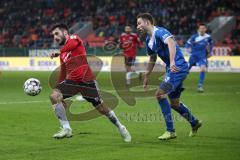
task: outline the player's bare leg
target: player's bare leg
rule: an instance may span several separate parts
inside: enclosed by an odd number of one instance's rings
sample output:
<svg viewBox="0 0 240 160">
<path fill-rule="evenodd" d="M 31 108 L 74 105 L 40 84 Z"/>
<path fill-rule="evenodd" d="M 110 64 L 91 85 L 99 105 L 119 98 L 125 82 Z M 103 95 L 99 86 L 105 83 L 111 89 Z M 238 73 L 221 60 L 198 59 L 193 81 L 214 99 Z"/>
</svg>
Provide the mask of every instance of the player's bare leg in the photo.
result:
<svg viewBox="0 0 240 160">
<path fill-rule="evenodd" d="M 202 121 L 195 118 L 187 107 L 182 103 L 182 101 L 181 103 L 179 98 L 174 98 L 176 99 L 170 99 L 171 107 L 189 122 L 192 128 L 192 130 L 190 132 L 189 136 L 192 137 L 196 135 L 198 130 L 202 125 Z"/>
<path fill-rule="evenodd" d="M 203 85 L 204 79 L 205 77 L 206 67 L 207 66 L 203 65 L 201 66 L 200 67 L 200 73 L 198 85 L 198 92 L 204 92 Z"/>
<path fill-rule="evenodd" d="M 65 104 L 63 100 L 63 96 L 61 92 L 57 89 L 54 89 L 50 96 L 50 98 L 52 105 L 54 111 L 62 127 L 60 131 L 52 136 L 55 138 L 59 138 L 72 137 L 72 130 L 67 119 L 65 108 L 66 105 Z"/>
<path fill-rule="evenodd" d="M 166 92 L 159 88 L 156 93 L 155 95 L 157 100 L 158 100 L 159 104 L 160 105 L 164 120 L 165 120 L 166 125 L 166 129 L 167 129 L 165 133 L 158 137 L 159 140 L 166 140 L 173 139 L 177 137 L 173 124 L 173 121 L 171 112 L 171 108 L 169 102 L 168 103 Z"/>
<path fill-rule="evenodd" d="M 110 121 L 118 128 L 121 135 L 125 142 L 131 142 L 131 136 L 130 134 L 124 125 L 121 124 L 121 123 L 115 114 L 113 110 L 111 110 L 102 103 L 103 104 L 100 104 L 97 106 L 96 107 L 97 110 L 102 114 L 109 118 Z"/>
</svg>

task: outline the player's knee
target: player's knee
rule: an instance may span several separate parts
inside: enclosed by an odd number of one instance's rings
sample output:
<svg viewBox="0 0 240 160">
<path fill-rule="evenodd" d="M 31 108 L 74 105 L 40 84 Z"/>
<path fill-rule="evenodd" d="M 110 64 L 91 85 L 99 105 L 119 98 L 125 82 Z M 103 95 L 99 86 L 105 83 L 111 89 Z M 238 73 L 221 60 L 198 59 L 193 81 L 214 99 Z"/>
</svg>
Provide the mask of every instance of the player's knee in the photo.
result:
<svg viewBox="0 0 240 160">
<path fill-rule="evenodd" d="M 200 69 L 201 72 L 205 72 L 206 70 L 206 66 L 201 66 Z"/>
<path fill-rule="evenodd" d="M 173 99 L 171 100 L 170 101 L 171 106 L 173 109 L 177 109 L 175 108 L 179 107 L 180 104 L 179 99 Z"/>
<path fill-rule="evenodd" d="M 157 91 L 155 94 L 156 99 L 159 101 L 163 99 L 167 98 L 167 96 L 164 92 L 160 91 Z"/>
<path fill-rule="evenodd" d="M 53 90 L 53 91 L 50 95 L 49 97 L 53 105 L 54 104 L 61 102 L 63 99 L 63 97 L 61 92 L 57 90 Z"/>
</svg>

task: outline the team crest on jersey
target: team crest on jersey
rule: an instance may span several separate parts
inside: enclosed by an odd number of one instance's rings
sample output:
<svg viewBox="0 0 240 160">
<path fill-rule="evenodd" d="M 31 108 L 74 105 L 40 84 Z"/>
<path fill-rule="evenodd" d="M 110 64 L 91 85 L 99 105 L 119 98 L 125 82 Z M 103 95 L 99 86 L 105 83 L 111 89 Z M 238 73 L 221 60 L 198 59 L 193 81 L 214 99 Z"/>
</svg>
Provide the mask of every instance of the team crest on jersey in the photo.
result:
<svg viewBox="0 0 240 160">
<path fill-rule="evenodd" d="M 77 39 L 77 36 L 76 35 L 72 35 L 71 34 L 70 39 Z"/>
<path fill-rule="evenodd" d="M 168 82 L 170 79 L 170 77 L 166 76 L 164 80 L 164 82 Z"/>
<path fill-rule="evenodd" d="M 68 52 L 67 52 L 63 58 L 63 62 L 65 62 L 70 58 L 72 53 L 70 52 L 72 51 Z"/>
</svg>

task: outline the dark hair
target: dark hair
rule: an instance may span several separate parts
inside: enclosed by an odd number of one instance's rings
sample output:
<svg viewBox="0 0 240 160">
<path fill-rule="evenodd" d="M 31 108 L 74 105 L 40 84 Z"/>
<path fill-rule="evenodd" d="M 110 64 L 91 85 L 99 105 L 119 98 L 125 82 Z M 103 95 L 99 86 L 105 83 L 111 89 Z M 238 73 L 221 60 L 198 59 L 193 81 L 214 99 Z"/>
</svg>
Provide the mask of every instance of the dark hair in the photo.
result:
<svg viewBox="0 0 240 160">
<path fill-rule="evenodd" d="M 139 15 L 138 13 L 137 19 L 140 18 L 147 20 L 149 20 L 152 25 L 154 24 L 154 19 L 150 13 L 140 13 Z"/>
<path fill-rule="evenodd" d="M 61 30 L 67 30 L 69 32 L 68 26 L 66 24 L 62 23 L 58 24 L 56 24 L 51 28 L 50 32 L 52 32 L 54 29 L 59 28 Z"/>
<path fill-rule="evenodd" d="M 208 26 L 204 23 L 200 23 L 199 22 L 198 27 L 203 26 L 207 27 Z"/>
</svg>

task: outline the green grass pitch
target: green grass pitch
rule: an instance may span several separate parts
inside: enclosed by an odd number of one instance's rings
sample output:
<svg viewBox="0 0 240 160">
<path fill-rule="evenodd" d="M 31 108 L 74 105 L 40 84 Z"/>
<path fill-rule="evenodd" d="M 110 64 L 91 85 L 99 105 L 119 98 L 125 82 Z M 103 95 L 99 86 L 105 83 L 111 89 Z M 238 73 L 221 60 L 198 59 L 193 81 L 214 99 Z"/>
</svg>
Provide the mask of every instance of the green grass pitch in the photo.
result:
<svg viewBox="0 0 240 160">
<path fill-rule="evenodd" d="M 186 121 L 179 117 L 174 112 L 175 122 L 175 127 L 178 135 L 177 139 L 166 141 L 160 141 L 156 138 L 165 131 L 165 126 L 164 121 L 157 116 L 148 118 L 149 114 L 159 115 L 159 107 L 153 96 L 147 99 L 141 98 L 137 99 L 137 104 L 130 108 L 126 103 L 119 98 L 119 104 L 115 111 L 121 121 L 125 124 L 132 135 L 132 143 L 126 143 L 123 142 L 117 130 L 106 118 L 102 117 L 84 122 L 75 121 L 71 122 L 74 133 L 74 137 L 68 139 L 56 140 L 51 137 L 59 128 L 59 124 L 52 110 L 48 97 L 51 91 L 48 85 L 48 78 L 51 72 L 2 72 L 0 75 L 0 159 L 3 160 L 71 160 L 94 160 L 98 159 L 111 160 L 159 160 L 182 159 L 186 160 L 191 159 L 214 159 L 219 160 L 240 159 L 240 154 L 239 150 L 240 144 L 240 105 L 239 101 L 240 97 L 240 73 L 208 73 L 206 77 L 205 89 L 205 93 L 196 93 L 196 86 L 198 78 L 198 73 L 191 73 L 185 83 L 186 90 L 183 93 L 182 100 L 192 111 L 196 115 L 204 121 L 203 126 L 199 131 L 198 136 L 193 138 L 188 137 L 190 127 Z M 33 97 L 27 96 L 23 91 L 22 87 L 25 80 L 31 77 L 38 78 L 43 85 L 43 89 L 40 95 Z M 102 90 L 109 91 L 114 94 L 110 81 L 108 73 L 101 73 L 98 77 L 98 81 Z M 85 102 L 75 102 L 72 108 L 72 112 L 78 113 L 89 109 L 90 105 Z"/>
</svg>

